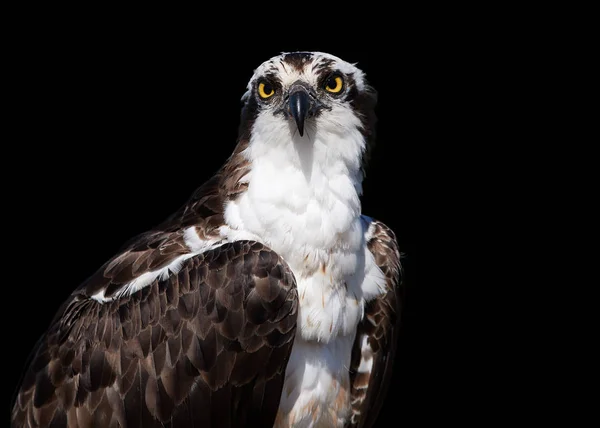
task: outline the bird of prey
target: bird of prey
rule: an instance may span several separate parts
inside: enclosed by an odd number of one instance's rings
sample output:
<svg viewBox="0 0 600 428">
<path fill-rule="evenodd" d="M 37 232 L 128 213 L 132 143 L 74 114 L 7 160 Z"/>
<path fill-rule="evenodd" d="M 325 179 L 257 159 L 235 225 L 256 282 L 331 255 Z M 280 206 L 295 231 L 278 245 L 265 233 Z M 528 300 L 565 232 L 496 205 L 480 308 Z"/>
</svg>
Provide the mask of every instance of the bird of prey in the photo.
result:
<svg viewBox="0 0 600 428">
<path fill-rule="evenodd" d="M 393 231 L 382 222 L 362 214 L 360 197 L 370 148 L 374 145 L 376 92 L 358 67 L 333 55 L 320 52 L 286 52 L 267 60 L 255 69 L 242 98 L 243 105 L 236 147 L 215 175 L 198 188 L 180 209 L 153 229 L 134 238 L 70 294 L 34 348 L 12 403 L 11 421 L 13 427 L 275 427 L 373 426 L 389 384 L 399 330 L 402 272 L 398 244 Z"/>
</svg>

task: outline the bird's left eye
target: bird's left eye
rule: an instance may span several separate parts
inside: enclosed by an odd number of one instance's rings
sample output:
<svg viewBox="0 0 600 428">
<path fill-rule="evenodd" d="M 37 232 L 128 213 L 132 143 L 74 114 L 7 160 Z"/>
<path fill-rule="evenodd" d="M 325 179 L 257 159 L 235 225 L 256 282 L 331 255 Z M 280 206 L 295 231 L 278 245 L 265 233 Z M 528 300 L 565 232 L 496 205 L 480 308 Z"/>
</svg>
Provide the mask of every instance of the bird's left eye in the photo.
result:
<svg viewBox="0 0 600 428">
<path fill-rule="evenodd" d="M 343 80 L 341 76 L 336 74 L 328 78 L 325 83 L 325 88 L 328 92 L 333 93 L 338 93 L 342 90 L 343 86 Z"/>
</svg>

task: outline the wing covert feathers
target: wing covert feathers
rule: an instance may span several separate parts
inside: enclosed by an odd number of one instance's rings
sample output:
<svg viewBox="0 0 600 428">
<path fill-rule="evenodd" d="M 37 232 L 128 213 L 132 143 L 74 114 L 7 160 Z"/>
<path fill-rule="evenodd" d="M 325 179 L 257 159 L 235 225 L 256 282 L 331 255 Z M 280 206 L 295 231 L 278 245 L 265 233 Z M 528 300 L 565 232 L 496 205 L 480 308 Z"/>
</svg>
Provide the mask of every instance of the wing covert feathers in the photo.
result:
<svg viewBox="0 0 600 428">
<path fill-rule="evenodd" d="M 261 243 L 237 240 L 188 259 L 178 273 L 162 281 L 157 280 L 134 294 L 103 304 L 89 298 L 85 288 L 78 289 L 62 307 L 44 337 L 39 341 L 13 406 L 11 419 L 13 427 L 54 426 L 85 427 L 140 427 L 185 426 L 224 427 L 245 425 L 268 426 L 273 424 L 279 403 L 279 398 L 295 332 L 298 303 L 295 280 L 290 269 L 280 257 Z"/>
</svg>

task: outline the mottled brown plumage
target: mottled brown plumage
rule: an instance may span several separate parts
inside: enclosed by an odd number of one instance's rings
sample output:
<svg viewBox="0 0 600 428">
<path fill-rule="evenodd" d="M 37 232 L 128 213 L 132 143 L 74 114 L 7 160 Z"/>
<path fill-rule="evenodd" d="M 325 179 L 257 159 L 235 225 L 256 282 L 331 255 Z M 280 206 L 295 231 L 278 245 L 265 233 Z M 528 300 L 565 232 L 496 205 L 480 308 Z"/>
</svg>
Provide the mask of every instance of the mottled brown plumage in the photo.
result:
<svg viewBox="0 0 600 428">
<path fill-rule="evenodd" d="M 38 344 L 33 360 L 26 373 L 12 413 L 12 426 L 144 427 L 175 426 L 268 426 L 273 423 L 279 402 L 279 394 L 296 327 L 297 297 L 294 277 L 285 262 L 269 249 L 255 242 L 237 240 L 189 259 L 179 273 L 164 281 L 156 281 L 132 295 L 104 304 L 90 299 L 85 287 L 75 292 L 59 311 L 46 335 Z"/>
</svg>

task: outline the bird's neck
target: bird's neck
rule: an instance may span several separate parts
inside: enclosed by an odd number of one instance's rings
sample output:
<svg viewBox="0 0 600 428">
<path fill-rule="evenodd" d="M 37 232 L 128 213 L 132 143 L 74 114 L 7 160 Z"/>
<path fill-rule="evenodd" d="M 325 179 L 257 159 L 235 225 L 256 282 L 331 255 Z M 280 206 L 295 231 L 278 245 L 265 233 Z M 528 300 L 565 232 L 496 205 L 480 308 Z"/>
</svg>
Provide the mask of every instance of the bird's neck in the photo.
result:
<svg viewBox="0 0 600 428">
<path fill-rule="evenodd" d="M 346 247 L 352 242 L 356 245 L 361 211 L 360 197 L 363 177 L 360 160 L 351 154 L 338 152 L 344 145 L 343 136 L 328 135 L 326 140 L 317 134 L 310 137 L 298 138 L 266 144 L 261 141 L 252 141 L 242 154 L 249 162 L 247 173 L 239 180 L 247 186 L 246 191 L 226 204 L 225 219 L 230 228 L 254 234 L 275 250 L 292 259 L 302 257 L 314 252 L 330 252 L 337 248 Z M 357 142 L 345 141 L 345 148 L 350 147 Z M 304 255 L 295 253 L 301 248 Z"/>
</svg>

